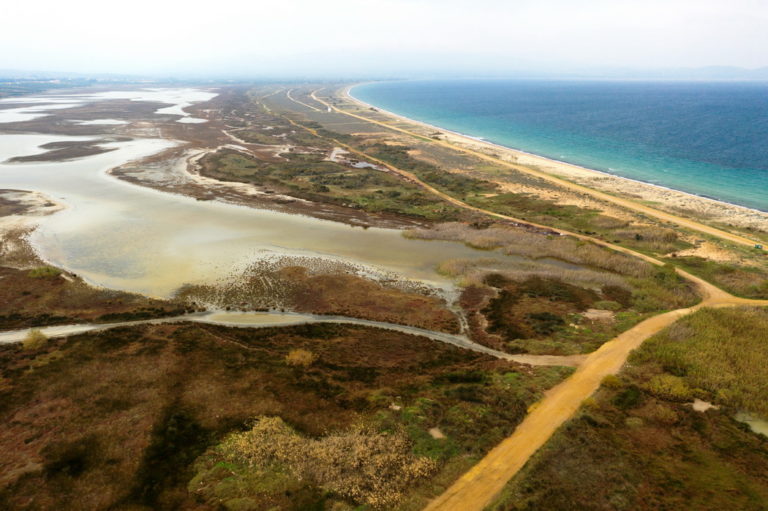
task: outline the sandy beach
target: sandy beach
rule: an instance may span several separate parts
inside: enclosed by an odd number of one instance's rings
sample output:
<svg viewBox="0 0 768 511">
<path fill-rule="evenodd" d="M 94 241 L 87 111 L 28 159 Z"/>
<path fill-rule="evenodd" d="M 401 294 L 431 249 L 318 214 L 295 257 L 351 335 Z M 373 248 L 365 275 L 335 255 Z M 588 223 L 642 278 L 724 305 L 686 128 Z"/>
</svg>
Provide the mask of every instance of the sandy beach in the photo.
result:
<svg viewBox="0 0 768 511">
<path fill-rule="evenodd" d="M 409 128 L 429 138 L 438 130 L 441 139 L 448 143 L 485 154 L 580 185 L 613 195 L 624 197 L 646 206 L 698 220 L 768 233 L 768 213 L 656 185 L 622 177 L 510 148 L 405 117 L 359 100 L 351 94 L 354 85 L 339 90 L 337 97 L 367 110 L 372 109 L 398 122 L 407 124 Z M 560 197 L 561 202 L 584 207 L 594 207 L 594 201 L 581 197 Z M 517 191 L 537 193 L 532 190 L 523 189 Z"/>
</svg>

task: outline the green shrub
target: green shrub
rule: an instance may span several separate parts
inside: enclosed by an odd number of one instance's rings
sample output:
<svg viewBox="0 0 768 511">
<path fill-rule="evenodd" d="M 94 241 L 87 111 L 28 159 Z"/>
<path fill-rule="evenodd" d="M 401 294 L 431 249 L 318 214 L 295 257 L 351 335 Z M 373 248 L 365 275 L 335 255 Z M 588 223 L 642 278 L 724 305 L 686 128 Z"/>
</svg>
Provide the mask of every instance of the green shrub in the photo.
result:
<svg viewBox="0 0 768 511">
<path fill-rule="evenodd" d="M 669 374 L 661 374 L 653 377 L 648 384 L 648 389 L 655 395 L 664 399 L 668 399 L 674 401 L 687 401 L 692 399 L 692 392 L 683 378 Z"/>
<path fill-rule="evenodd" d="M 625 410 L 631 409 L 637 406 L 642 401 L 642 393 L 639 388 L 634 385 L 631 385 L 615 396 L 613 402 L 618 408 Z"/>
<path fill-rule="evenodd" d="M 651 361 L 658 364 L 667 372 L 683 378 L 691 389 L 701 389 L 717 400 L 720 404 L 762 415 L 768 415 L 768 372 L 764 371 L 768 363 L 768 350 L 766 346 L 768 327 L 768 308 L 745 308 L 729 309 L 703 309 L 685 318 L 648 340 L 629 360 L 633 364 Z"/>
<path fill-rule="evenodd" d="M 623 385 L 621 379 L 615 375 L 610 374 L 605 376 L 602 381 L 602 385 L 608 388 L 614 389 L 621 388 Z"/>
<path fill-rule="evenodd" d="M 594 303 L 593 308 L 602 310 L 617 311 L 623 307 L 622 304 L 615 301 L 607 300 L 602 300 Z"/>
<path fill-rule="evenodd" d="M 34 350 L 38 349 L 42 347 L 47 343 L 48 339 L 46 335 L 42 333 L 39 329 L 31 329 L 27 334 L 23 341 L 22 340 L 22 345 L 25 350 Z"/>
<path fill-rule="evenodd" d="M 660 402 L 658 402 L 648 407 L 647 412 L 648 417 L 660 423 L 666 425 L 671 425 L 678 422 L 678 415 L 672 408 Z"/>
<path fill-rule="evenodd" d="M 582 402 L 582 406 L 586 409 L 591 410 L 597 410 L 601 407 L 600 406 L 597 400 L 593 397 L 588 397 Z"/>
<path fill-rule="evenodd" d="M 57 268 L 49 266 L 42 266 L 29 270 L 27 275 L 31 278 L 52 278 L 57 277 L 61 274 L 61 270 Z"/>
</svg>

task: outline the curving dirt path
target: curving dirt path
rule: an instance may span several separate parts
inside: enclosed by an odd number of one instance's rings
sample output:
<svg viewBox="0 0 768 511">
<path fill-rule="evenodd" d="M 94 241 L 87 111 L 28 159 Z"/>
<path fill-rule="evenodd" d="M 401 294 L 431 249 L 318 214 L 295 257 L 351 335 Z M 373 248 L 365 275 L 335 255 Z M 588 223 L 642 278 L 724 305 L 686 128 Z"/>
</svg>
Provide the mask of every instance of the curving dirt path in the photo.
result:
<svg viewBox="0 0 768 511">
<path fill-rule="evenodd" d="M 494 500 L 508 482 L 565 421 L 572 417 L 585 399 L 594 393 L 607 375 L 618 373 L 632 350 L 636 349 L 644 341 L 684 316 L 704 307 L 730 307 L 743 305 L 768 306 L 768 300 L 751 300 L 733 296 L 700 278 L 676 267 L 676 272 L 696 285 L 703 300 L 695 306 L 668 312 L 645 320 L 606 343 L 586 358 L 573 375 L 548 391 L 543 399 L 534 405 L 529 413 L 512 435 L 499 444 L 441 495 L 428 504 L 424 511 L 481 511 Z M 428 140 L 433 143 L 546 179 L 560 185 L 662 220 L 671 222 L 730 241 L 751 247 L 755 242 L 746 238 L 595 190 L 560 179 L 542 172 L 524 168 L 470 149 L 466 149 L 444 141 Z M 378 161 L 403 177 L 455 205 L 493 217 L 546 229 L 592 242 L 613 250 L 637 257 L 656 265 L 664 265 L 662 261 L 650 256 L 588 236 L 536 224 L 468 205 L 423 182 L 413 174 Z M 339 113 L 423 139 L 419 134 L 342 110 L 316 97 L 316 91 L 310 95 L 314 100 Z"/>
<path fill-rule="evenodd" d="M 94 331 L 101 331 L 119 327 L 147 324 L 157 324 L 187 322 L 193 322 L 242 328 L 261 328 L 324 323 L 356 325 L 383 329 L 423 337 L 455 346 L 460 348 L 485 354 L 504 360 L 536 366 L 577 366 L 586 359 L 586 355 L 557 356 L 553 355 L 514 355 L 495 350 L 472 341 L 464 335 L 457 335 L 398 324 L 341 316 L 330 316 L 294 313 L 245 313 L 218 311 L 214 311 L 163 318 L 99 324 L 95 323 L 84 323 L 37 328 L 49 338 L 61 337 Z M 0 344 L 16 343 L 23 341 L 30 329 L 0 332 Z"/>
<path fill-rule="evenodd" d="M 750 300 L 734 297 L 709 283 L 677 268 L 678 273 L 696 284 L 703 301 L 694 307 L 673 311 L 647 319 L 608 342 L 586 357 L 555 357 L 505 354 L 474 343 L 464 337 L 399 325 L 348 318 L 322 316 L 293 322 L 262 322 L 249 324 L 201 316 L 185 316 L 146 321 L 115 323 L 107 325 L 87 324 L 42 329 L 53 337 L 136 324 L 189 321 L 253 328 L 316 322 L 359 324 L 417 335 L 506 359 L 529 364 L 562 365 L 581 365 L 573 375 L 548 391 L 543 399 L 537 403 L 511 436 L 504 440 L 476 465 L 459 479 L 444 493 L 427 506 L 428 510 L 483 510 L 528 460 L 598 387 L 605 376 L 619 371 L 630 352 L 651 336 L 680 318 L 703 307 L 728 307 L 742 305 L 768 305 L 768 300 Z M 753 245 L 753 241 L 736 235 L 575 184 L 474 151 L 442 141 L 428 140 L 434 143 L 555 182 L 560 185 L 668 221 L 744 245 Z M 662 265 L 662 261 L 638 252 L 583 235 L 536 224 L 469 205 L 436 189 L 409 172 L 399 169 L 343 144 L 338 145 L 380 164 L 431 193 L 457 206 L 493 217 L 583 239 L 645 260 L 653 264 Z M 341 110 L 317 98 L 313 91 L 312 98 L 334 111 L 397 131 L 424 139 L 416 133 Z M 0 333 L 0 342 L 18 342 L 27 334 L 26 330 Z M 288 119 L 293 124 L 316 134 L 312 129 Z"/>
<path fill-rule="evenodd" d="M 548 391 L 543 399 L 534 405 L 531 411 L 510 436 L 499 444 L 441 495 L 429 503 L 424 511 L 481 511 L 490 504 L 537 450 L 542 447 L 561 425 L 573 416 L 584 400 L 594 393 L 607 375 L 618 373 L 631 351 L 640 346 L 642 342 L 682 317 L 703 307 L 724 307 L 744 305 L 759 305 L 768 306 L 768 300 L 748 300 L 734 297 L 722 292 L 710 296 L 694 307 L 672 311 L 647 319 L 603 345 L 589 356 L 573 375 Z"/>
<path fill-rule="evenodd" d="M 439 190 L 427 183 L 411 172 L 396 167 L 384 161 L 369 155 L 349 145 L 334 139 L 335 143 L 352 153 L 385 167 L 428 192 L 458 207 L 474 212 L 523 226 L 531 226 L 539 229 L 588 241 L 618 252 L 640 258 L 655 265 L 662 266 L 666 263 L 658 259 L 640 252 L 590 236 L 540 224 L 470 205 L 454 197 Z M 339 113 L 373 123 L 423 139 L 420 135 L 394 126 L 344 111 L 316 97 L 315 92 L 310 95 L 313 99 Z M 754 246 L 754 241 L 692 221 L 695 224 L 711 230 L 710 234 L 733 241 L 738 237 L 739 243 Z M 718 288 L 682 270 L 676 269 L 679 274 L 708 288 L 711 293 L 721 292 L 731 296 Z M 475 152 L 438 140 L 424 139 L 429 142 L 449 147 L 455 150 L 467 153 Z M 284 117 L 290 124 L 307 131 L 316 136 L 320 136 L 315 130 L 289 118 Z M 478 153 L 501 164 L 516 167 L 514 164 Z M 634 205 L 647 209 L 653 209 L 625 200 L 631 210 Z M 681 224 L 687 220 L 673 215 L 669 215 L 676 222 Z M 561 181 L 565 185 L 581 186 L 565 181 Z M 262 103 L 263 107 L 269 111 L 268 107 Z M 659 210 L 659 214 L 668 215 Z"/>
</svg>

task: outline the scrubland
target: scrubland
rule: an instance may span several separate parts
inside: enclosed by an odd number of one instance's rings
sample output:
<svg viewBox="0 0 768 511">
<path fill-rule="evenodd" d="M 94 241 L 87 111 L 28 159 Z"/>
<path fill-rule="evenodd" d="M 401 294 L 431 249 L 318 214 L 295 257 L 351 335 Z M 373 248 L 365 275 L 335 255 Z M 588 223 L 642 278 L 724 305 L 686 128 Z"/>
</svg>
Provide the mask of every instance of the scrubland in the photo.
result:
<svg viewBox="0 0 768 511">
<path fill-rule="evenodd" d="M 454 278 L 465 287 L 460 302 L 467 314 L 473 339 L 495 348 L 517 353 L 552 354 L 590 353 L 604 342 L 648 316 L 661 311 L 685 307 L 696 303 L 698 297 L 690 284 L 675 273 L 672 267 L 658 267 L 639 259 L 611 251 L 594 244 L 566 236 L 546 235 L 497 224 L 444 223 L 425 229 L 411 229 L 405 235 L 416 238 L 460 241 L 477 248 L 489 251 L 487 258 L 472 260 L 448 260 L 440 265 L 439 271 Z M 502 254 L 517 258 L 504 260 Z M 598 314 L 590 314 L 590 310 L 603 311 Z"/>
<path fill-rule="evenodd" d="M 763 510 L 768 499 L 768 438 L 753 432 L 732 417 L 740 410 L 764 416 L 768 413 L 765 371 L 768 313 L 765 309 L 741 308 L 737 309 L 704 309 L 681 320 L 649 340 L 631 356 L 627 367 L 616 377 L 608 377 L 596 395 L 585 402 L 577 416 L 564 425 L 552 439 L 508 486 L 503 496 L 491 510 L 560 510 L 583 509 L 643 510 L 676 509 L 719 510 L 726 509 Z M 695 411 L 692 404 L 696 398 L 716 406 L 705 411 Z"/>
<path fill-rule="evenodd" d="M 186 509 L 360 509 L 418 509 L 512 430 L 535 400 L 571 371 L 564 368 L 530 368 L 417 337 L 370 328 L 333 325 L 313 325 L 255 330 L 186 324 L 169 324 L 123 328 L 22 345 L 0 346 L 0 421 L 7 426 L 0 433 L 0 505 L 3 509 L 112 510 Z"/>
</svg>

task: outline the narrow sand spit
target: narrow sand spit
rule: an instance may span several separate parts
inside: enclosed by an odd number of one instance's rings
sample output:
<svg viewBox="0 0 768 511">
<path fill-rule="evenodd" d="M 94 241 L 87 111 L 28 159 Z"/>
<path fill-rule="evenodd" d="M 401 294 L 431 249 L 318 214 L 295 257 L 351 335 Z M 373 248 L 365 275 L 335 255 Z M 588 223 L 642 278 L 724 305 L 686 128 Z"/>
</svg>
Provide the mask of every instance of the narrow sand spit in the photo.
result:
<svg viewBox="0 0 768 511">
<path fill-rule="evenodd" d="M 365 103 L 350 95 L 351 86 L 341 91 L 342 98 L 368 110 L 374 108 L 379 112 L 409 125 L 429 130 L 427 135 L 439 130 L 441 134 L 440 138 L 446 142 L 469 150 L 491 155 L 507 162 L 536 169 L 555 177 L 559 177 L 577 184 L 612 194 L 629 197 L 639 202 L 651 203 L 657 208 L 702 218 L 723 224 L 756 229 L 768 232 L 768 213 L 699 196 L 586 168 L 509 148 L 446 130 L 442 128 L 407 118 Z M 584 198 L 584 204 L 574 204 L 588 207 L 591 201 Z"/>
</svg>

